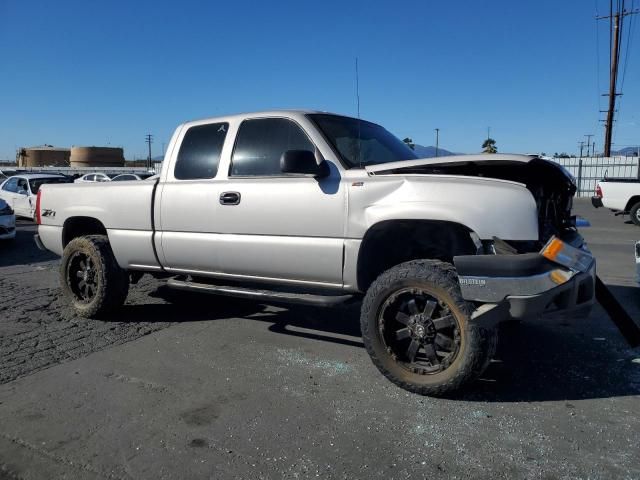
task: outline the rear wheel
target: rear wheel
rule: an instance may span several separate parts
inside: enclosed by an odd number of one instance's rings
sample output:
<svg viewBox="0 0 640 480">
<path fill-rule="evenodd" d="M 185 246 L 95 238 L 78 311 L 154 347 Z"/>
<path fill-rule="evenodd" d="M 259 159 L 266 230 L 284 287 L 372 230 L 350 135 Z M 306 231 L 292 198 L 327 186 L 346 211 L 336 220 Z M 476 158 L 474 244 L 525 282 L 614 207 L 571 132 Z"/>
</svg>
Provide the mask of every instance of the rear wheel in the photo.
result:
<svg viewBox="0 0 640 480">
<path fill-rule="evenodd" d="M 496 331 L 482 328 L 469 319 L 474 309 L 472 304 L 462 299 L 454 267 L 441 261 L 419 260 L 398 265 L 383 273 L 370 287 L 363 301 L 361 316 L 361 328 L 365 345 L 375 365 L 388 379 L 407 390 L 425 395 L 439 396 L 451 394 L 473 381 L 483 372 L 495 352 L 496 344 Z"/>
<path fill-rule="evenodd" d="M 635 225 L 640 226 L 640 202 L 638 202 L 631 207 L 630 212 L 629 210 L 631 220 Z"/>
<path fill-rule="evenodd" d="M 79 316 L 90 318 L 97 317 L 114 310 L 123 304 L 128 294 L 129 280 L 127 272 L 119 267 L 114 257 L 106 235 L 91 235 L 73 239 L 65 248 L 60 269 L 60 277 L 63 293 L 70 302 L 72 307 Z"/>
</svg>

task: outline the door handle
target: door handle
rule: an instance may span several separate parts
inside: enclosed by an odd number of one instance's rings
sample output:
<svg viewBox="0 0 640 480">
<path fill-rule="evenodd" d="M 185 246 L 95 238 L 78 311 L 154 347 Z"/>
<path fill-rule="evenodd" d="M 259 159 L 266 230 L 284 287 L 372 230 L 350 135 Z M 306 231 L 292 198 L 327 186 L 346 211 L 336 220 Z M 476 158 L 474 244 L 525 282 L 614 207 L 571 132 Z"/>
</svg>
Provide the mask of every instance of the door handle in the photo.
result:
<svg viewBox="0 0 640 480">
<path fill-rule="evenodd" d="M 220 196 L 219 200 L 221 205 L 238 205 L 240 202 L 241 198 L 241 194 L 238 192 L 223 192 Z"/>
</svg>

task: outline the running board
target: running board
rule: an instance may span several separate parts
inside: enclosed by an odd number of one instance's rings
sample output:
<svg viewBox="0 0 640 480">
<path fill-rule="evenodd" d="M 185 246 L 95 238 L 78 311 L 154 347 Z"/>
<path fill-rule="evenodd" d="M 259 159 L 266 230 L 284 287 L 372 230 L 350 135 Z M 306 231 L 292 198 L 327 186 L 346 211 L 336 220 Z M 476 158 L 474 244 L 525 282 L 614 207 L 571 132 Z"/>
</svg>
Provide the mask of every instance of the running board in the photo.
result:
<svg viewBox="0 0 640 480">
<path fill-rule="evenodd" d="M 352 295 L 322 295 L 284 292 L 260 289 L 254 289 L 235 286 L 228 286 L 194 282 L 172 278 L 167 281 L 168 287 L 178 290 L 207 293 L 217 295 L 237 297 L 267 302 L 273 302 L 291 304 L 310 305 L 322 307 L 330 307 L 344 304 L 355 297 Z"/>
</svg>

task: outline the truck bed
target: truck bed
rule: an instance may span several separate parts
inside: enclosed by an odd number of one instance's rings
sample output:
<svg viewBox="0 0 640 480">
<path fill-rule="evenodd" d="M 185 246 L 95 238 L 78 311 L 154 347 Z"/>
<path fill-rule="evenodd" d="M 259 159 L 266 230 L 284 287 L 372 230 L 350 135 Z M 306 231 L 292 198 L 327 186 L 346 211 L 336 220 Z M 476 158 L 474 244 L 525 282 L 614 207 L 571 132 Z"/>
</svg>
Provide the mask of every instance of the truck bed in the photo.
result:
<svg viewBox="0 0 640 480">
<path fill-rule="evenodd" d="M 138 265 L 148 267 L 158 266 L 152 246 L 153 231 L 152 212 L 154 191 L 157 181 L 125 181 L 110 183 L 79 183 L 59 185 L 44 185 L 40 191 L 41 213 L 40 238 L 46 247 L 61 256 L 64 248 L 63 228 L 72 224 L 75 219 L 90 216 L 99 221 L 107 232 L 116 258 L 122 268 L 134 268 Z"/>
</svg>

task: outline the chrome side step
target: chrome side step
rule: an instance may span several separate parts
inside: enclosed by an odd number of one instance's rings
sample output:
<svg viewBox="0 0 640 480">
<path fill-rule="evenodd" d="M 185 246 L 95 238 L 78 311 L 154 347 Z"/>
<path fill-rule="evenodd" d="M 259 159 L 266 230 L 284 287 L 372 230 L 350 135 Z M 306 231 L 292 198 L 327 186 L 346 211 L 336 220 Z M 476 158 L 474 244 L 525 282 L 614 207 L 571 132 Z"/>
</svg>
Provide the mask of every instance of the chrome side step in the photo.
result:
<svg viewBox="0 0 640 480">
<path fill-rule="evenodd" d="M 178 290 L 207 293 L 216 295 L 229 296 L 250 299 L 259 301 L 292 304 L 310 305 L 322 307 L 331 307 L 345 303 L 354 298 L 354 295 L 324 295 L 300 293 L 285 292 L 262 289 L 254 289 L 236 286 L 229 286 L 195 282 L 171 278 L 167 282 L 168 287 Z"/>
</svg>

